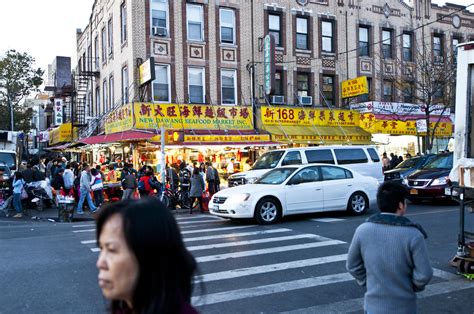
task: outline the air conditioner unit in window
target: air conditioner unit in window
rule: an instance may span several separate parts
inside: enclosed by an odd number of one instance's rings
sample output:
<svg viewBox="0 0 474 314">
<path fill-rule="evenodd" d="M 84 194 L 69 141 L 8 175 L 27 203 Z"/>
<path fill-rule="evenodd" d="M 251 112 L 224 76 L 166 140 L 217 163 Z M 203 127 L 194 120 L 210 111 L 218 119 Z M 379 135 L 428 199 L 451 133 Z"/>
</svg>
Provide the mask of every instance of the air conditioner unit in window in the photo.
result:
<svg viewBox="0 0 474 314">
<path fill-rule="evenodd" d="M 304 105 L 311 106 L 312 104 L 312 97 L 310 96 L 299 96 L 298 99 L 300 105 Z"/>
<path fill-rule="evenodd" d="M 166 37 L 167 35 L 167 29 L 164 27 L 152 27 L 153 35 L 153 36 Z"/>
<path fill-rule="evenodd" d="M 444 63 L 444 57 L 442 56 L 434 56 L 434 62 L 437 63 Z"/>
<path fill-rule="evenodd" d="M 271 99 L 271 103 L 274 104 L 284 104 L 285 102 L 285 97 L 283 96 L 278 95 L 276 96 L 272 96 Z"/>
</svg>

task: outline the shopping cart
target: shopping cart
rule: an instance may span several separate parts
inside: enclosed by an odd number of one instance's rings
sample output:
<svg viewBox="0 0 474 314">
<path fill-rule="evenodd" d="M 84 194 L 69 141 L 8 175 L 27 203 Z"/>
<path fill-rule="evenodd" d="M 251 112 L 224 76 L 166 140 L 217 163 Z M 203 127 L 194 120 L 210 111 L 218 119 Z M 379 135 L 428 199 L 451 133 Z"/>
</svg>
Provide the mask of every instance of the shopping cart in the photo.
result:
<svg viewBox="0 0 474 314">
<path fill-rule="evenodd" d="M 67 195 L 63 195 L 59 194 L 58 196 L 57 194 L 58 214 L 58 221 L 61 222 L 72 222 L 75 206 L 75 201 L 74 196 Z"/>
</svg>

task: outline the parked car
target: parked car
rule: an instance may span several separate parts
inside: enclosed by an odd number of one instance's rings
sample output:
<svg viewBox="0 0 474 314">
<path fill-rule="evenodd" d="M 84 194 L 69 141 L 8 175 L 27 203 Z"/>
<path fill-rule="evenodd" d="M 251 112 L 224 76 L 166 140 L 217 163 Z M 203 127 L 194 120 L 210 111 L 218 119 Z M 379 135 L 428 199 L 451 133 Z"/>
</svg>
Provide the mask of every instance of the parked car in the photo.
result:
<svg viewBox="0 0 474 314">
<path fill-rule="evenodd" d="M 395 180 L 401 183 L 403 180 L 405 178 L 417 170 L 423 168 L 427 164 L 434 158 L 436 157 L 436 154 L 429 154 L 427 155 L 414 157 L 405 160 L 398 165 L 393 169 L 384 172 L 384 180 L 387 181 L 391 180 Z"/>
<path fill-rule="evenodd" d="M 416 203 L 426 200 L 446 199 L 450 197 L 445 194 L 445 188 L 447 185 L 448 176 L 453 166 L 453 153 L 444 153 L 438 155 L 422 168 L 416 171 L 403 180 L 403 183 L 410 189 L 408 199 L 413 202 Z"/>
<path fill-rule="evenodd" d="M 230 176 L 228 180 L 229 187 L 245 184 L 253 183 L 264 174 L 272 169 L 283 166 L 292 165 L 302 165 L 320 163 L 338 165 L 342 165 L 363 175 L 375 177 L 379 182 L 383 181 L 382 163 L 379 155 L 375 147 L 371 146 L 321 146 L 315 147 L 292 148 L 270 151 L 262 155 L 254 164 L 250 171 L 242 172 Z"/>
<path fill-rule="evenodd" d="M 367 176 L 363 176 L 355 171 L 339 166 L 324 164 L 310 164 L 279 167 L 266 173 L 252 184 L 224 189 L 213 195 L 209 205 L 210 213 L 217 216 L 229 218 L 255 218 L 259 224 L 269 224 L 277 222 L 281 217 L 289 215 L 315 212 L 345 210 L 358 215 L 362 214 L 368 209 L 370 204 L 374 204 L 379 183 L 377 179 Z"/>
</svg>

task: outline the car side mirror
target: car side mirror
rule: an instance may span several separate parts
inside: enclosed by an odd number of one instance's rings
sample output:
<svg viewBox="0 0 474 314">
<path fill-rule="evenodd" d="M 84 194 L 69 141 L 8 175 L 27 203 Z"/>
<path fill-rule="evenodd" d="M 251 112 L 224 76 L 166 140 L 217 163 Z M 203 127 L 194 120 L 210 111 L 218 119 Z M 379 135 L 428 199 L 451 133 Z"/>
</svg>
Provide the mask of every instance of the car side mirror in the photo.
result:
<svg viewBox="0 0 474 314">
<path fill-rule="evenodd" d="M 289 185 L 298 185 L 302 183 L 302 180 L 299 178 L 294 178 L 290 180 Z"/>
</svg>

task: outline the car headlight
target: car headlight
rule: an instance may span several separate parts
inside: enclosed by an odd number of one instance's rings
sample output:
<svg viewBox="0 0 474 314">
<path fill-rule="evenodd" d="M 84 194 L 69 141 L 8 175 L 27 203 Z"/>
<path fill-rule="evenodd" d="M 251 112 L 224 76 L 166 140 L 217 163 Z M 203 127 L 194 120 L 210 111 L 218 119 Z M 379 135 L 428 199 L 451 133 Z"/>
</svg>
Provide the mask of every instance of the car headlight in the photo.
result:
<svg viewBox="0 0 474 314">
<path fill-rule="evenodd" d="M 447 185 L 447 181 L 448 177 L 441 177 L 439 178 L 434 179 L 432 183 L 431 182 L 431 186 Z"/>
<path fill-rule="evenodd" d="M 258 178 L 256 177 L 252 177 L 247 179 L 246 178 L 246 182 L 249 184 L 253 184 Z"/>
<path fill-rule="evenodd" d="M 233 203 L 239 203 L 247 201 L 250 197 L 250 194 L 248 193 L 243 193 L 245 194 L 240 194 L 234 195 L 229 197 L 226 202 Z"/>
<path fill-rule="evenodd" d="M 403 178 L 402 183 L 403 184 L 407 186 L 408 186 L 408 180 L 405 176 L 405 178 Z"/>
</svg>

